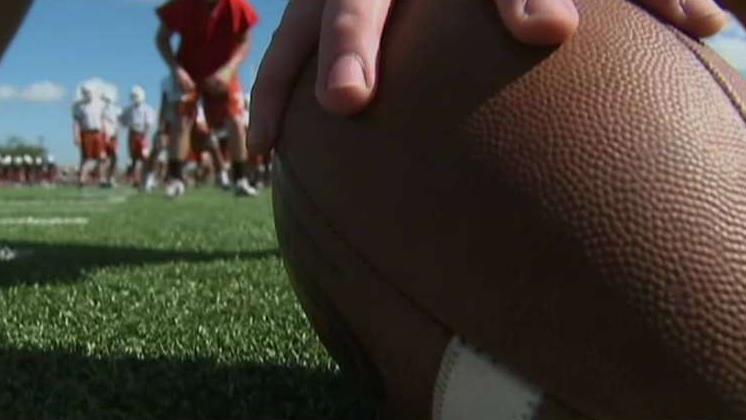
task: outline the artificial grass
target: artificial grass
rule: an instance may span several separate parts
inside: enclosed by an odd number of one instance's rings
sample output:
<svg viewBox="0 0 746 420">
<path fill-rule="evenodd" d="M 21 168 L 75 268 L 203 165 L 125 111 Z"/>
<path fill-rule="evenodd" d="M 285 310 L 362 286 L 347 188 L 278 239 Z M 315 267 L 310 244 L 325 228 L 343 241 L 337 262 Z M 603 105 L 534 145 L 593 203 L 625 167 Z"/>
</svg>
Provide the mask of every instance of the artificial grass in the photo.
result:
<svg viewBox="0 0 746 420">
<path fill-rule="evenodd" d="M 212 189 L 192 190 L 180 200 L 170 201 L 159 195 L 138 195 L 125 188 L 113 190 L 38 189 L 0 190 L 0 247 L 13 250 L 14 258 L 0 261 L 0 419 L 26 418 L 33 419 L 372 419 L 372 402 L 343 379 L 313 333 L 290 288 L 275 242 L 269 195 L 265 192 L 258 199 L 239 199 Z M 66 217 L 86 218 L 87 224 L 54 226 L 2 224 L 3 219 Z"/>
</svg>

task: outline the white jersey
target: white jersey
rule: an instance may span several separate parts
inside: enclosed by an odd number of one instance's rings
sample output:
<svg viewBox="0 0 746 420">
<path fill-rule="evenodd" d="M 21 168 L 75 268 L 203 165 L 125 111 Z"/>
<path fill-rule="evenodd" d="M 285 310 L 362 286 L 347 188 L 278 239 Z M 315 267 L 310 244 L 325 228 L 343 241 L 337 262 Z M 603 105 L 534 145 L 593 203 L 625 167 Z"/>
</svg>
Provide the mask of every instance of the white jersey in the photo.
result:
<svg viewBox="0 0 746 420">
<path fill-rule="evenodd" d="M 154 127 L 156 118 L 155 113 L 152 107 L 145 103 L 140 104 L 133 104 L 125 108 L 120 119 L 122 125 L 128 129 L 138 133 L 145 133 Z"/>
<path fill-rule="evenodd" d="M 94 101 L 87 102 L 81 101 L 77 101 L 73 106 L 72 112 L 74 121 L 76 121 L 82 131 L 100 131 L 103 127 L 103 110 L 100 104 L 99 104 Z"/>
<path fill-rule="evenodd" d="M 122 112 L 121 108 L 116 105 L 112 104 L 104 105 L 102 117 L 103 119 L 103 131 L 108 137 L 112 137 L 117 135 L 119 131 L 119 122 Z"/>
</svg>

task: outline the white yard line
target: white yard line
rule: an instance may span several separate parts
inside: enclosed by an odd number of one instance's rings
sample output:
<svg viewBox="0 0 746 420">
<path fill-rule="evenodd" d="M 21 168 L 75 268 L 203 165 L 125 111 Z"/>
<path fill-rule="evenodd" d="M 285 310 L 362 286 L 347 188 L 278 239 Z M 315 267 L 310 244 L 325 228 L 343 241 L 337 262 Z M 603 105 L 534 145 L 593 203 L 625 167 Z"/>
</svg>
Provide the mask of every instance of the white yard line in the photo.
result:
<svg viewBox="0 0 746 420">
<path fill-rule="evenodd" d="M 118 205 L 125 203 L 136 192 L 126 192 L 117 194 L 93 194 L 85 193 L 81 198 L 77 199 L 70 197 L 61 198 L 21 200 L 17 201 L 12 200 L 4 201 L 0 200 L 0 226 L 34 226 L 43 227 L 66 226 L 80 226 L 89 224 L 89 218 L 84 216 L 96 213 L 103 213 L 111 211 Z"/>
<path fill-rule="evenodd" d="M 64 226 L 75 225 L 79 226 L 88 224 L 89 220 L 87 217 L 0 217 L 0 226 Z"/>
<path fill-rule="evenodd" d="M 10 200 L 4 201 L 0 200 L 0 208 L 5 207 L 20 207 L 39 206 L 62 205 L 93 206 L 104 206 L 112 204 L 120 204 L 125 203 L 131 194 L 124 195 L 96 198 L 95 199 L 89 198 L 80 200 L 72 199 L 49 199 L 27 200 Z"/>
<path fill-rule="evenodd" d="M 67 214 L 73 213 L 74 214 L 101 213 L 108 212 L 112 210 L 111 206 L 102 207 L 102 206 L 93 207 L 89 206 L 85 207 L 77 206 L 68 206 L 56 207 L 35 207 L 22 209 L 16 208 L 4 208 L 0 205 L 0 215 L 4 215 L 8 217 L 13 216 L 23 216 L 44 215 Z"/>
</svg>

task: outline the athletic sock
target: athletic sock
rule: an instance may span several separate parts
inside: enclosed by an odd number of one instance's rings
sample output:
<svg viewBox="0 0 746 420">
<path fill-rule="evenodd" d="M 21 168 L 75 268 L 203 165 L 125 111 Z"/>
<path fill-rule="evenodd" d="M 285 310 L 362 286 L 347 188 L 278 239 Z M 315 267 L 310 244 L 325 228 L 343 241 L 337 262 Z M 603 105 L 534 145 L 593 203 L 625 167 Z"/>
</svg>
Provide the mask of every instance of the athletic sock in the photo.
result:
<svg viewBox="0 0 746 420">
<path fill-rule="evenodd" d="M 184 162 L 180 160 L 169 160 L 168 164 L 167 173 L 168 177 L 172 179 L 183 180 L 183 168 Z"/>
<path fill-rule="evenodd" d="M 247 171 L 248 163 L 244 161 L 237 161 L 232 163 L 232 174 L 234 182 L 246 177 Z"/>
</svg>

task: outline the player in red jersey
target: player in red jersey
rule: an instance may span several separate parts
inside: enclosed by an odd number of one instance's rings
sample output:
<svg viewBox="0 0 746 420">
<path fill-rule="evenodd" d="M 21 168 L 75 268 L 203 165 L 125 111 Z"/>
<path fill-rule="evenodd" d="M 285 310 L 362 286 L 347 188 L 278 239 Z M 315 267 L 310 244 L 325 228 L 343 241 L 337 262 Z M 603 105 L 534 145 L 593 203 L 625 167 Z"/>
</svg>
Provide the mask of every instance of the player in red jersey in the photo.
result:
<svg viewBox="0 0 746 420">
<path fill-rule="evenodd" d="M 248 153 L 246 147 L 246 129 L 242 122 L 244 107 L 243 93 L 239 77 L 239 67 L 248 55 L 251 43 L 251 29 L 258 23 L 258 17 L 253 7 L 245 0 L 171 0 L 157 10 L 161 23 L 157 38 L 157 44 L 162 56 L 184 94 L 180 107 L 180 123 L 172 129 L 171 141 L 169 145 L 169 184 L 166 191 L 169 196 L 178 196 L 185 190 L 182 175 L 184 161 L 187 156 L 190 137 L 196 116 L 198 101 L 202 102 L 210 129 L 226 128 L 230 136 L 230 150 L 236 195 L 255 195 L 256 191 L 248 183 Z M 181 41 L 177 52 L 173 51 L 170 41 L 174 34 L 179 34 Z"/>
</svg>

